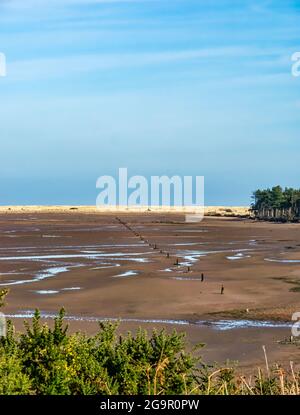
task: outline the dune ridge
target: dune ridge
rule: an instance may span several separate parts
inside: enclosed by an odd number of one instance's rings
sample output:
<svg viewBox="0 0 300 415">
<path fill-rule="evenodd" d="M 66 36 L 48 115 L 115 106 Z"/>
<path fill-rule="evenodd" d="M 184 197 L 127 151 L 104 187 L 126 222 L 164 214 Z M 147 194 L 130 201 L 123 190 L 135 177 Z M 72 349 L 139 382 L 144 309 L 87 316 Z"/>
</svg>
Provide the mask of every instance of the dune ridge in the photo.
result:
<svg viewBox="0 0 300 415">
<path fill-rule="evenodd" d="M 24 205 L 16 206 L 10 205 L 12 206 L 0 206 L 0 213 L 71 213 L 73 212 L 90 214 L 88 213 L 134 212 L 140 213 L 151 212 L 175 213 L 200 212 L 202 208 L 170 206 L 116 206 L 98 207 L 91 205 Z M 204 209 L 204 216 L 246 216 L 250 214 L 250 210 L 249 207 L 243 206 L 206 206 Z"/>
</svg>

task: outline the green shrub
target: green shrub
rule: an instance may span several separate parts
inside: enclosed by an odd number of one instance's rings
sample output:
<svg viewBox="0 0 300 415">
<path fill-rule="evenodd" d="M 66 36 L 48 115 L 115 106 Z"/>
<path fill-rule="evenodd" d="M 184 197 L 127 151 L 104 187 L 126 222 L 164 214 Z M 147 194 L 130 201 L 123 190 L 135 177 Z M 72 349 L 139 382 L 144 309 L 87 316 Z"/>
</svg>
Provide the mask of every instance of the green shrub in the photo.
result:
<svg viewBox="0 0 300 415">
<path fill-rule="evenodd" d="M 193 350 L 188 353 L 184 335 L 176 332 L 169 334 L 164 331 L 153 331 L 151 335 L 140 328 L 134 337 L 130 332 L 126 335 L 118 336 L 116 332 L 118 325 L 110 323 L 101 323 L 99 331 L 95 336 L 87 336 L 81 333 L 68 335 L 68 326 L 64 324 L 64 310 L 61 310 L 54 322 L 53 328 L 41 323 L 40 313 L 36 311 L 31 324 L 25 322 L 25 332 L 19 336 L 15 333 L 13 325 L 9 322 L 7 326 L 7 336 L 0 339 L 0 394 L 75 395 L 101 395 L 120 394 L 124 395 L 147 394 L 171 395 L 176 394 L 255 394 L 299 394 L 299 375 L 294 373 L 292 366 L 290 376 L 277 366 L 272 371 L 267 368 L 266 375 L 260 369 L 257 376 L 252 376 L 248 382 L 245 377 L 236 375 L 234 365 L 228 362 L 225 367 L 205 365 Z M 204 345 L 198 345 L 197 349 Z"/>
<path fill-rule="evenodd" d="M 2 351 L 0 354 L 0 395 L 17 395 L 30 394 L 32 390 L 31 387 L 31 383 L 29 378 L 26 374 L 22 373 L 22 363 L 17 355 L 7 355 Z"/>
<path fill-rule="evenodd" d="M 29 379 L 32 390 L 35 394 L 163 394 L 186 393 L 197 385 L 195 373 L 199 360 L 190 353 L 185 352 L 185 340 L 184 335 L 175 333 L 167 334 L 164 330 L 159 332 L 154 330 L 150 338 L 146 331 L 140 330 L 134 338 L 129 332 L 126 336 L 116 336 L 117 324 L 101 323 L 99 332 L 95 336 L 89 337 L 79 333 L 68 335 L 67 331 L 68 327 L 64 325 L 64 310 L 61 310 L 54 322 L 53 330 L 46 324 L 41 323 L 40 313 L 36 311 L 31 324 L 25 322 L 25 332 L 19 336 L 15 335 L 12 323 L 8 324 L 7 336 L 0 340 L 0 353 L 16 365 L 18 374 L 25 379 Z M 10 375 L 12 380 L 16 371 L 12 371 Z"/>
</svg>

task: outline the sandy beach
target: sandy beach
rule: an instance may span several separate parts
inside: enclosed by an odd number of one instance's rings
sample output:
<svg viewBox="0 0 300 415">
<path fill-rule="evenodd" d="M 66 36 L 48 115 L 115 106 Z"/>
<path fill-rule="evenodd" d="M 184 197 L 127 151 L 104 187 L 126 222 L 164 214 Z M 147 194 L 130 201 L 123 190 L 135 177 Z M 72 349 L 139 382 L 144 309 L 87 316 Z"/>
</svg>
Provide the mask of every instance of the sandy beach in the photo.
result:
<svg viewBox="0 0 300 415">
<path fill-rule="evenodd" d="M 214 208 L 218 217 L 210 216 L 211 208 L 206 210 L 207 215 L 201 223 L 186 223 L 181 212 L 125 211 L 111 212 L 100 212 L 87 207 L 0 207 L 0 287 L 10 289 L 4 311 L 13 321 L 17 329 L 21 330 L 23 320 L 31 316 L 35 308 L 39 308 L 45 318 L 50 320 L 60 307 L 65 307 L 71 329 L 94 333 L 97 329 L 97 320 L 110 319 L 121 319 L 120 331 L 135 330 L 140 326 L 150 330 L 154 327 L 185 331 L 191 343 L 204 342 L 206 346 L 202 354 L 207 361 L 239 360 L 241 367 L 263 364 L 262 345 L 266 345 L 270 360 L 288 364 L 289 360 L 300 363 L 296 345 L 281 345 L 280 341 L 290 336 L 291 315 L 300 308 L 300 225 L 259 222 L 239 217 L 224 217 L 230 214 L 243 215 L 243 208 Z M 224 215 L 217 209 L 223 209 Z"/>
<path fill-rule="evenodd" d="M 0 213 L 68 213 L 92 214 L 105 213 L 147 213 L 151 212 L 158 213 L 176 213 L 180 214 L 191 211 L 191 212 L 195 211 L 195 207 L 157 206 L 140 206 L 136 207 L 120 206 L 107 206 L 109 207 L 101 206 L 98 207 L 94 206 L 73 206 L 59 205 L 45 206 L 33 205 L 31 206 L 0 206 Z M 223 216 L 228 217 L 241 216 L 245 216 L 249 215 L 250 211 L 248 207 L 240 206 L 206 206 L 203 208 L 205 216 Z"/>
</svg>

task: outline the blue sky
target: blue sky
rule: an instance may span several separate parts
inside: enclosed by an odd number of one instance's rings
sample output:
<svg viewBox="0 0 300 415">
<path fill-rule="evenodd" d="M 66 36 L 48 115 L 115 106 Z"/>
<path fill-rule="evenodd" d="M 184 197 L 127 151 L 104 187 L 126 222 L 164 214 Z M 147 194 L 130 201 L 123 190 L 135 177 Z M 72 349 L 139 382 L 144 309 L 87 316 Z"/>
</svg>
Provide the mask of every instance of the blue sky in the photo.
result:
<svg viewBox="0 0 300 415">
<path fill-rule="evenodd" d="M 6 54 L 8 76 L 0 79 L 0 204 L 94 204 L 98 192 L 94 185 L 99 175 L 116 174 L 119 167 L 128 167 L 129 175 L 204 175 L 206 183 L 206 204 L 248 204 L 251 192 L 257 188 L 278 184 L 300 187 L 299 138 L 300 114 L 300 78 L 291 77 L 291 55 L 300 49 L 300 0 L 282 0 L 71 0 L 0 0 L 0 51 Z"/>
</svg>

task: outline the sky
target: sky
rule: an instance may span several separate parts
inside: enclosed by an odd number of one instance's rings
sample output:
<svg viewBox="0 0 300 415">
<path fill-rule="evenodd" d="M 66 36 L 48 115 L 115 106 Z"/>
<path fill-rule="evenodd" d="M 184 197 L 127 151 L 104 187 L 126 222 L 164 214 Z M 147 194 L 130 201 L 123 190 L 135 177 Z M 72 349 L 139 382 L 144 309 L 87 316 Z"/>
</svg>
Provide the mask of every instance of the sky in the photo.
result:
<svg viewBox="0 0 300 415">
<path fill-rule="evenodd" d="M 300 0 L 24 0 L 0 0 L 0 51 L 6 55 L 7 77 L 0 77 L 0 204 L 94 204 L 97 196 L 96 181 L 100 175 L 117 175 L 119 167 L 128 167 L 128 175 L 189 175 L 205 177 L 205 205 L 249 205 L 252 190 L 275 185 L 300 187 L 300 79 L 291 75 L 291 55 L 300 50 Z"/>
</svg>

